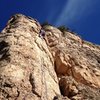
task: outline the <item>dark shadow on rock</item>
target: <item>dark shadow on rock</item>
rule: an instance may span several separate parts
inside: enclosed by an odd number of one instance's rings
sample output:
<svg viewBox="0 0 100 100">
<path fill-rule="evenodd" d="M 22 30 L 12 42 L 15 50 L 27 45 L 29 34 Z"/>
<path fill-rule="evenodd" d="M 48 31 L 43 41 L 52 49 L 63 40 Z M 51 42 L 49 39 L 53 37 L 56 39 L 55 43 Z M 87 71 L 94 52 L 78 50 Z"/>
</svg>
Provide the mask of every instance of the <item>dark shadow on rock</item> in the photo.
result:
<svg viewBox="0 0 100 100">
<path fill-rule="evenodd" d="M 0 44 L 0 61 L 6 59 L 4 60 L 8 60 L 8 59 L 10 55 L 8 51 L 9 51 L 9 47 L 8 49 L 9 45 L 7 42 L 3 41 L 1 41 Z"/>
</svg>

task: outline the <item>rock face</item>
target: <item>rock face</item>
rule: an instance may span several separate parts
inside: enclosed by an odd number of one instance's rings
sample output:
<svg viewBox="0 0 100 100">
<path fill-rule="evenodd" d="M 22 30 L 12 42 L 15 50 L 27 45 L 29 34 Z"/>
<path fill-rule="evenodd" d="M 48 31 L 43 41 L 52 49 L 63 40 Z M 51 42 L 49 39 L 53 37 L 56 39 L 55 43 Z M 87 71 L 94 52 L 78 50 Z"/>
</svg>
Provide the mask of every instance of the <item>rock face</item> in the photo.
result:
<svg viewBox="0 0 100 100">
<path fill-rule="evenodd" d="M 12 16 L 10 20 L 8 21 L 7 25 L 4 29 L 0 34 L 0 100 L 87 100 L 99 100 L 100 98 L 100 46 L 96 45 L 93 44 L 83 40 L 78 36 L 74 34 L 71 32 L 66 31 L 62 32 L 58 29 L 52 26 L 48 25 L 43 26 L 44 31 L 45 29 L 46 35 L 44 39 L 40 37 L 39 38 L 39 33 L 42 27 L 41 26 L 37 20 L 25 16 L 20 14 L 15 14 L 17 15 Z"/>
<path fill-rule="evenodd" d="M 69 76 L 73 76 L 77 81 L 90 86 L 96 87 L 100 87 L 100 61 L 99 63 L 100 57 L 100 47 L 92 44 L 92 43 L 87 42 L 83 40 L 79 37 L 68 32 L 63 33 L 63 34 L 60 32 L 55 28 L 51 26 L 47 26 L 43 28 L 45 28 L 48 40 L 48 43 L 53 46 L 50 47 L 52 53 L 54 57 L 55 65 L 56 66 L 55 68 L 56 72 L 59 77 L 65 75 Z M 56 42 L 59 42 L 54 45 L 53 47 L 54 42 L 58 41 Z M 53 39 L 52 40 L 52 41 L 49 40 Z M 62 35 L 65 34 L 64 36 Z M 56 33 L 56 37 L 55 35 Z"/>
<path fill-rule="evenodd" d="M 7 27 L 4 29 L 0 35 L 0 100 L 41 100 L 52 100 L 58 93 L 60 96 L 60 91 L 59 89 L 58 82 L 56 74 L 54 70 L 54 63 L 53 58 L 44 40 L 39 37 L 37 33 L 38 33 L 41 27 L 38 22 L 37 22 L 22 15 L 14 15 L 8 23 Z"/>
</svg>

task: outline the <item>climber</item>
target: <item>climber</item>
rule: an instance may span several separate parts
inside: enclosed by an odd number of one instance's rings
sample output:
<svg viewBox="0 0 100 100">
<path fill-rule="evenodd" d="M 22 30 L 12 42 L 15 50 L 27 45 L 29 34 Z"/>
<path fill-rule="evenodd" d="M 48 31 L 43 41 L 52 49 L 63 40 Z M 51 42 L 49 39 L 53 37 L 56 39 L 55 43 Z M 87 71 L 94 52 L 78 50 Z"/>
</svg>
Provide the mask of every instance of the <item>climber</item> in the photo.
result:
<svg viewBox="0 0 100 100">
<path fill-rule="evenodd" d="M 44 40 L 45 36 L 45 32 L 42 28 L 39 33 L 39 37 L 43 38 Z"/>
</svg>

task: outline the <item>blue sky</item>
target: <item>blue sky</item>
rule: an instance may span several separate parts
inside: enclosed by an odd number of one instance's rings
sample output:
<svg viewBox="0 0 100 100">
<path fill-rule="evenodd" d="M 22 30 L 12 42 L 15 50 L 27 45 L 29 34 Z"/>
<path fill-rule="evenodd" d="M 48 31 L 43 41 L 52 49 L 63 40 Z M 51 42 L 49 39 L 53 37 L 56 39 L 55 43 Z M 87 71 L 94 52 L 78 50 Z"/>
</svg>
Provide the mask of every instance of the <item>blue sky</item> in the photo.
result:
<svg viewBox="0 0 100 100">
<path fill-rule="evenodd" d="M 55 26 L 65 25 L 69 27 L 69 28 L 73 30 L 77 33 L 84 39 L 97 44 L 100 44 L 100 0 L 0 0 L 0 31 L 4 28 L 7 22 L 10 17 L 11 16 L 17 13 L 21 13 L 32 17 L 36 19 L 41 23 L 47 21 Z"/>
</svg>

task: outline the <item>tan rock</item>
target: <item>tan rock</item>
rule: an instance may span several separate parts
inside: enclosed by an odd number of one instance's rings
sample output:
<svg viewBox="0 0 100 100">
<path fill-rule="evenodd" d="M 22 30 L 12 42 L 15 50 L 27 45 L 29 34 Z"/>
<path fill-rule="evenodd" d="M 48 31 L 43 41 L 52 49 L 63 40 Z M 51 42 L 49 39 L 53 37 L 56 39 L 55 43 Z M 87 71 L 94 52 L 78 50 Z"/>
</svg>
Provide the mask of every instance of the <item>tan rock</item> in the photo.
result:
<svg viewBox="0 0 100 100">
<path fill-rule="evenodd" d="M 74 96 L 70 99 L 73 100 L 82 100 L 84 99 L 80 96 Z"/>
<path fill-rule="evenodd" d="M 51 51 L 53 55 L 55 60 L 55 69 L 58 76 L 66 75 L 70 75 L 74 77 L 76 81 L 80 82 L 87 85 L 95 87 L 100 88 L 100 64 L 99 62 L 100 56 L 99 54 L 100 50 L 99 46 L 94 45 L 91 43 L 84 41 L 79 37 L 75 35 L 70 32 L 64 32 L 65 36 L 63 36 L 63 34 L 59 32 L 57 28 L 49 28 L 50 26 L 49 27 L 45 27 L 45 30 L 50 29 L 46 32 L 50 33 L 51 31 L 51 35 L 48 37 L 47 35 L 48 40 L 52 38 L 54 33 L 59 34 L 59 37 L 56 37 L 54 41 L 58 40 L 60 42 L 54 46 L 50 48 Z M 54 57 L 54 52 L 55 52 L 55 56 Z M 56 33 L 57 32 L 59 33 Z"/>
<path fill-rule="evenodd" d="M 79 84 L 70 76 L 66 77 L 68 76 L 65 77 L 62 77 L 59 82 L 59 84 L 62 95 L 70 97 L 74 96 L 78 94 L 78 90 L 76 86 Z"/>
<path fill-rule="evenodd" d="M 46 33 L 46 35 L 43 39 L 39 37 L 39 33 L 41 28 L 41 26 L 38 21 L 37 21 L 30 17 L 26 17 L 26 16 L 20 14 L 16 14 L 8 21 L 7 25 L 1 33 L 0 36 L 0 100 L 23 100 L 21 99 L 28 100 L 74 100 L 99 100 L 100 96 L 100 46 L 91 43 L 83 40 L 72 32 L 66 31 L 63 33 L 58 29 L 52 26 L 48 25 L 47 25 L 43 27 Z"/>
<path fill-rule="evenodd" d="M 44 40 L 38 37 L 41 26 L 34 20 L 33 19 L 31 20 L 27 17 L 23 15 L 14 15 L 8 23 L 6 28 L 4 29 L 0 35 L 0 97 L 1 99 L 0 100 L 25 100 L 53 100 L 53 99 L 58 93 L 60 96 L 60 91 L 59 89 L 58 82 L 56 74 L 54 70 L 54 62 L 51 54 Z"/>
</svg>

